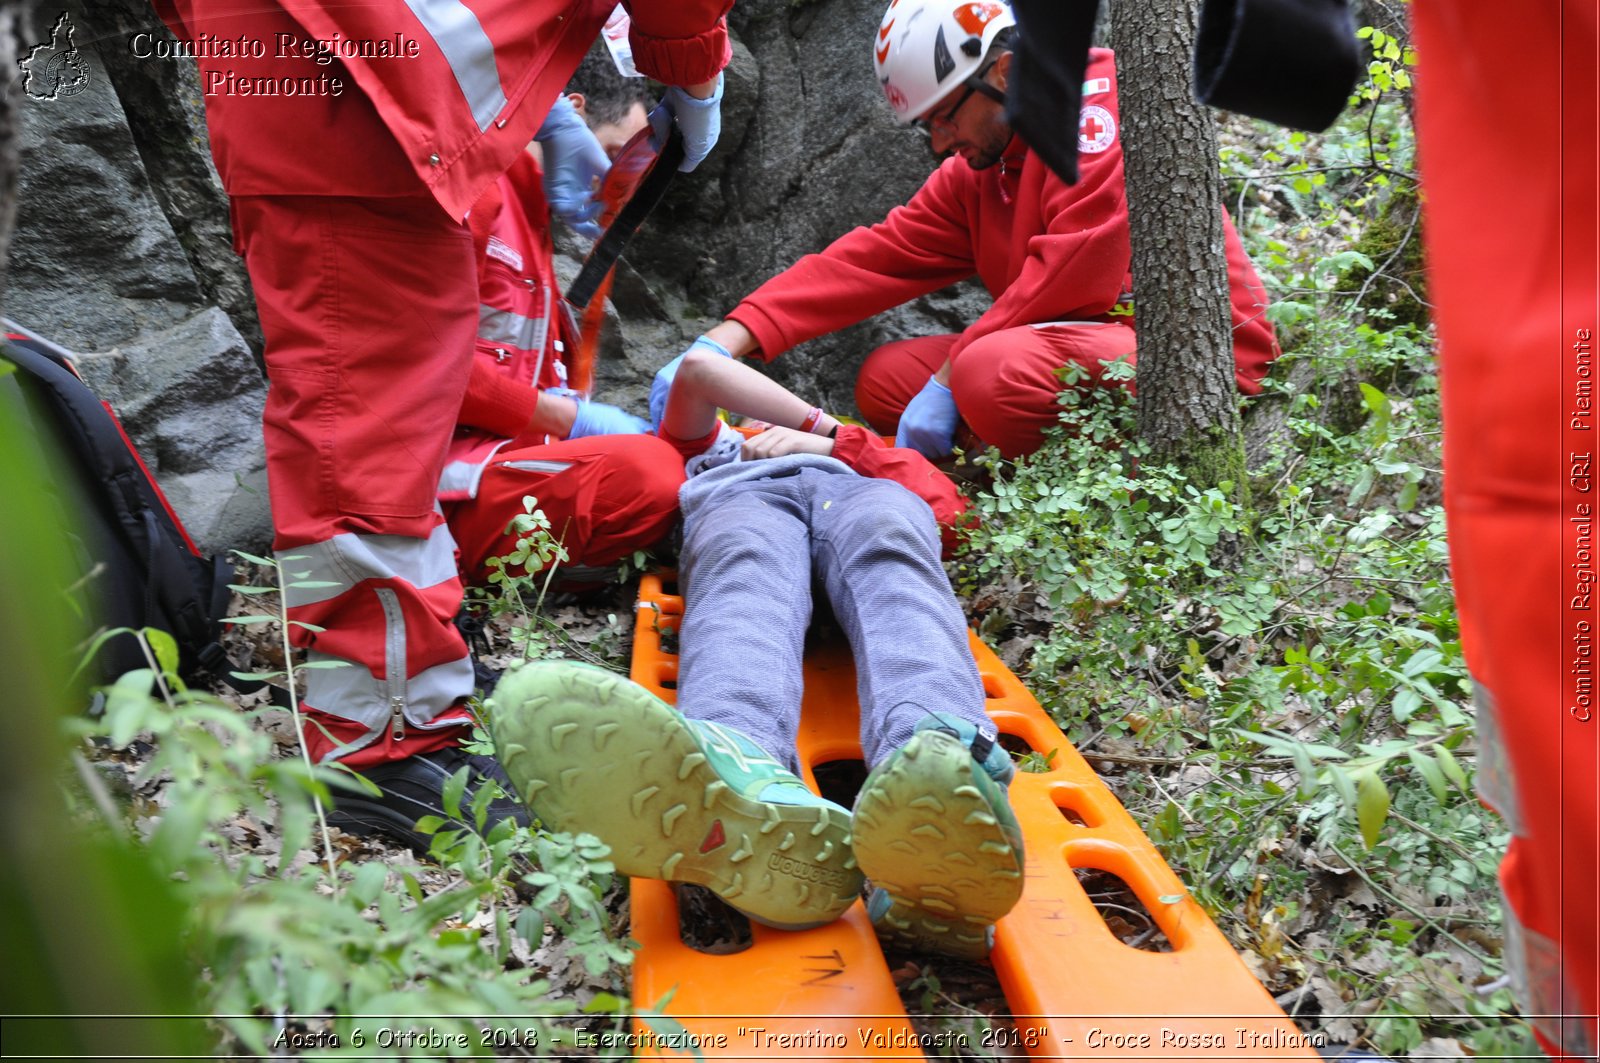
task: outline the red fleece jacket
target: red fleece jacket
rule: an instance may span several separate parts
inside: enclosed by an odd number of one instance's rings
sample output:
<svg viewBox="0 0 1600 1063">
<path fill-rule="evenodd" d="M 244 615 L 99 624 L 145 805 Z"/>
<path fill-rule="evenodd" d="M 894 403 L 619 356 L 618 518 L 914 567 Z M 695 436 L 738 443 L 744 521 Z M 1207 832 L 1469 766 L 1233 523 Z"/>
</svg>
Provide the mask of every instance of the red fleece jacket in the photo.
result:
<svg viewBox="0 0 1600 1063">
<path fill-rule="evenodd" d="M 995 303 L 962 333 L 949 354 L 953 362 L 974 340 L 995 331 L 1045 322 L 1114 320 L 1110 313 L 1131 291 L 1131 257 L 1113 57 L 1106 49 L 1091 52 L 1080 130 L 1080 181 L 1065 185 L 1015 137 L 1001 164 L 976 172 L 959 156 L 945 160 L 910 201 L 873 226 L 854 229 L 817 254 L 808 255 L 749 295 L 728 315 L 752 331 L 768 361 L 796 344 L 847 326 L 977 273 Z M 1271 327 L 1262 315 L 1267 295 L 1224 213 L 1234 330 L 1237 382 L 1242 391 L 1254 394 L 1277 350 Z"/>
</svg>

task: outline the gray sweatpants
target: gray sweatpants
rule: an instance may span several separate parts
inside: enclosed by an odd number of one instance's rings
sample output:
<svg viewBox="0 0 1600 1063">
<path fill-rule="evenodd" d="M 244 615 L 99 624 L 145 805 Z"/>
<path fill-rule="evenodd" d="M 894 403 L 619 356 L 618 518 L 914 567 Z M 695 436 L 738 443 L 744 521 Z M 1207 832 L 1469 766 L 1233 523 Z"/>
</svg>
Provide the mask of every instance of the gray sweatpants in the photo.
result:
<svg viewBox="0 0 1600 1063">
<path fill-rule="evenodd" d="M 678 704 L 686 716 L 732 727 L 750 736 L 781 762 L 797 770 L 795 746 L 801 704 L 803 639 L 812 611 L 812 578 L 820 580 L 849 641 L 857 668 L 861 742 L 869 768 L 910 739 L 915 724 L 934 710 L 982 724 L 986 723 L 983 689 L 967 643 L 965 620 L 941 565 L 939 535 L 931 510 L 923 500 L 895 482 L 864 478 L 833 459 L 796 456 L 715 469 L 686 482 L 681 495 L 686 524 L 679 574 L 686 605 L 681 629 Z"/>
</svg>

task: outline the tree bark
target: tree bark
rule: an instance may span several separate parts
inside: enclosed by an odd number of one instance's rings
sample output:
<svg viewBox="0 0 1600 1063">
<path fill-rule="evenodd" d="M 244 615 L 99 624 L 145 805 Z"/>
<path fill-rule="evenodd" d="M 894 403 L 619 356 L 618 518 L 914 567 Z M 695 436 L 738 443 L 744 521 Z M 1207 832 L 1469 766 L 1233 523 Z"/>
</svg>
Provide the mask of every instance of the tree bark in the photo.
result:
<svg viewBox="0 0 1600 1063">
<path fill-rule="evenodd" d="M 1238 396 L 1235 383 L 1229 293 L 1221 215 L 1222 191 L 1215 126 L 1210 112 L 1193 98 L 1189 81 L 1197 12 L 1195 0 L 1117 0 L 1112 10 L 1112 37 L 1116 53 L 1138 335 L 1138 416 L 1140 436 L 1153 447 L 1157 460 L 1173 462 L 1202 490 L 1229 481 L 1242 502 L 1246 481 Z"/>
</svg>

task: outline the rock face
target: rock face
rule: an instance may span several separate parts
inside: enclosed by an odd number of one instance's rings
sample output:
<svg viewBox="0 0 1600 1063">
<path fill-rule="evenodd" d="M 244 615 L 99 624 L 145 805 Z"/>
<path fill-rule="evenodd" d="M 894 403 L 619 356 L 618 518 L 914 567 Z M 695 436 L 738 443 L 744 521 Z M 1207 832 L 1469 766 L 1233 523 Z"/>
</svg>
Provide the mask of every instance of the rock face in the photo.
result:
<svg viewBox="0 0 1600 1063">
<path fill-rule="evenodd" d="M 133 57 L 130 35 L 160 28 L 140 0 L 97 0 L 92 15 L 68 8 L 91 81 L 71 98 L 27 101 L 24 118 L 21 209 L 6 303 L 9 315 L 63 345 L 92 353 L 84 372 L 116 407 L 191 530 L 207 547 L 260 549 L 270 535 L 258 428 L 264 389 L 257 367 L 259 332 L 241 265 L 232 252 L 226 204 L 210 166 L 193 63 Z M 935 165 L 920 136 L 894 125 L 871 70 L 870 46 L 886 0 L 739 0 L 733 11 L 734 59 L 727 72 L 722 141 L 698 171 L 682 176 L 630 247 L 618 273 L 598 370 L 600 397 L 642 412 L 653 372 L 766 278 L 857 225 L 873 223 L 911 195 Z M 800 347 L 773 363 L 773 375 L 831 410 L 851 411 L 855 370 L 872 347 L 894 338 L 960 329 L 987 306 L 987 296 L 970 282 Z M 559 269 L 570 280 L 587 245 L 558 233 Z"/>
<path fill-rule="evenodd" d="M 25 101 L 22 125 L 18 221 L 4 302 L 8 316 L 63 346 L 86 354 L 80 366 L 86 379 L 120 412 L 126 428 L 197 542 L 207 551 L 235 547 L 258 550 L 271 539 L 259 424 L 265 388 L 255 357 L 236 326 L 201 282 L 152 187 L 149 171 L 166 172 L 169 161 L 152 157 L 148 170 L 99 51 L 127 49 L 126 37 L 70 7 L 75 45 L 87 70 L 87 85 L 74 95 Z M 225 200 L 217 198 L 204 223 L 226 232 Z M 172 151 L 173 172 L 193 162 Z M 186 151 L 205 153 L 204 140 L 191 138 Z"/>
</svg>

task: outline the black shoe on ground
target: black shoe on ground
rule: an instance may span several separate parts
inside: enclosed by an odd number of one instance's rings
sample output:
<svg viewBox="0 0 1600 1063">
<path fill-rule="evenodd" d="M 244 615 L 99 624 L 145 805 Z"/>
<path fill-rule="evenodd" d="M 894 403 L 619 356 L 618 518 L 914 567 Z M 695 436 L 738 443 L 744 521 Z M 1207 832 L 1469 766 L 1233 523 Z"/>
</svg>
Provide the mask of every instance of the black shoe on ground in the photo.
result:
<svg viewBox="0 0 1600 1063">
<path fill-rule="evenodd" d="M 379 832 L 423 855 L 427 854 L 433 838 L 414 829 L 418 821 L 428 816 L 437 816 L 456 828 L 473 826 L 448 815 L 443 806 L 443 789 L 450 778 L 464 766 L 469 769 L 466 789 L 459 804 L 462 817 L 470 818 L 474 796 L 486 778 L 498 782 L 507 795 L 489 803 L 485 834 L 506 818 L 522 826 L 530 825 L 530 816 L 521 803 L 510 796 L 513 787 L 496 759 L 490 756 L 470 754 L 457 745 L 368 768 L 360 773 L 382 791 L 380 795 L 344 790 L 334 791 L 334 807 L 327 815 L 327 824 L 359 837 Z"/>
</svg>

